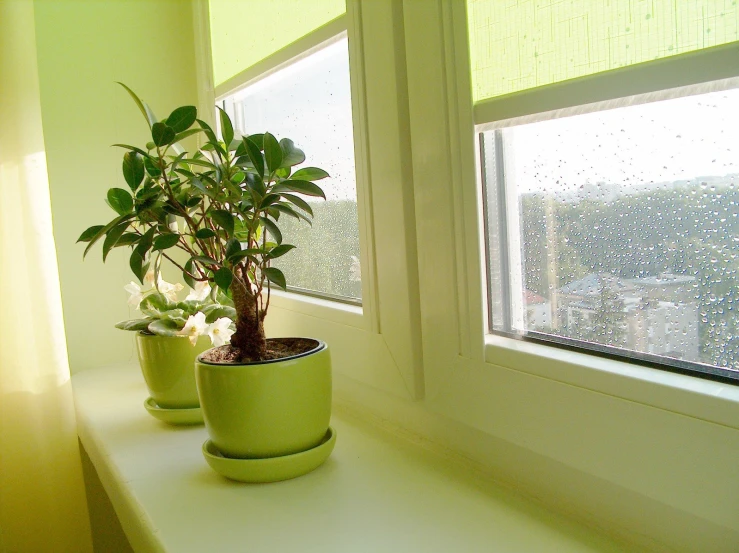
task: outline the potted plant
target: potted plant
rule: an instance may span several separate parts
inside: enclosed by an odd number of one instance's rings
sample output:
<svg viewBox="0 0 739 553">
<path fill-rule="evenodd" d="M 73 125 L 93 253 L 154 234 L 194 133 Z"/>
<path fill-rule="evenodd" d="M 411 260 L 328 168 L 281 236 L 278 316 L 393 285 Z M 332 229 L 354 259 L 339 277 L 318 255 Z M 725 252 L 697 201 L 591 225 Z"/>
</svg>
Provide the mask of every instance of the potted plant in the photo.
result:
<svg viewBox="0 0 739 553">
<path fill-rule="evenodd" d="M 124 288 L 130 294 L 128 302 L 131 307 L 141 311 L 145 317 L 116 323 L 117 328 L 136 332 L 136 343 L 139 362 L 150 396 L 145 402 L 145 407 L 153 416 L 172 424 L 191 424 L 203 422 L 195 380 L 194 365 L 195 358 L 211 346 L 219 346 L 228 342 L 233 331 L 234 308 L 214 301 L 208 282 L 198 283 L 183 301 L 177 301 L 176 294 L 184 287 L 180 284 L 169 284 L 151 269 L 143 280 L 151 284 L 150 290 L 143 290 L 133 281 Z M 204 334 L 196 333 L 204 324 L 207 328 Z"/>
<path fill-rule="evenodd" d="M 103 262 L 114 248 L 128 246 L 133 250 L 131 267 L 141 284 L 148 283 L 151 289 L 144 290 L 133 281 L 124 287 L 129 294 L 129 305 L 142 312 L 143 318 L 120 322 L 115 327 L 135 332 L 139 362 L 150 394 L 144 405 L 152 415 L 171 424 L 187 424 L 202 423 L 193 366 L 195 358 L 211 345 L 219 346 L 227 342 L 233 332 L 234 311 L 226 294 L 213 292 L 207 282 L 189 281 L 193 288 L 184 301 L 178 301 L 176 294 L 184 288 L 181 284 L 171 284 L 163 280 L 160 271 L 162 258 L 170 259 L 171 248 L 185 249 L 182 244 L 187 238 L 179 233 L 176 216 L 172 213 L 160 210 L 160 205 L 147 210 L 146 199 L 133 196 L 123 189 L 113 188 L 108 191 L 107 202 L 118 215 L 107 225 L 96 225 L 85 230 L 77 242 L 87 242 L 86 255 L 95 243 L 104 238 L 103 247 Z M 131 156 L 125 155 L 123 165 L 123 175 L 133 194 L 147 187 L 151 181 L 150 173 L 143 174 L 131 164 Z M 165 239 L 160 237 L 159 226 L 167 228 Z"/>
<path fill-rule="evenodd" d="M 105 236 L 104 252 L 117 245 L 134 219 L 148 225 L 135 242 L 129 266 L 141 281 L 153 256 L 176 265 L 191 288 L 206 282 L 234 302 L 235 330 L 228 345 L 213 348 L 200 355 L 195 363 L 198 391 L 206 427 L 212 439 L 203 450 L 216 470 L 229 473 L 209 457 L 230 460 L 237 469 L 228 476 L 248 480 L 295 476 L 305 470 L 307 457 L 326 459 L 336 435 L 329 429 L 331 402 L 330 352 L 324 343 L 310 338 L 265 338 L 264 321 L 269 308 L 272 286 L 286 289 L 285 275 L 272 263 L 295 247 L 284 242 L 279 224 L 281 216 L 311 222 L 313 211 L 303 196 L 326 198 L 316 181 L 329 176 L 324 170 L 313 167 L 295 168 L 306 160 L 303 152 L 288 138 L 279 140 L 269 133 L 236 137 L 229 116 L 220 109 L 220 137 L 198 116 L 194 106 L 177 107 L 165 120 L 158 121 L 149 107 L 127 88 L 148 123 L 152 139 L 145 148 L 125 145 L 123 171 L 131 191 L 112 189 L 107 198 L 119 217 L 88 235 L 90 246 Z M 204 146 L 191 156 L 176 143 L 197 132 L 204 136 Z M 292 463 L 292 469 L 264 476 L 264 467 L 276 464 Z M 183 249 L 186 257 L 178 259 L 168 253 L 173 246 Z M 196 324 L 189 330 L 195 335 L 205 333 L 205 326 Z M 173 230 L 173 220 L 182 224 L 182 231 Z"/>
</svg>

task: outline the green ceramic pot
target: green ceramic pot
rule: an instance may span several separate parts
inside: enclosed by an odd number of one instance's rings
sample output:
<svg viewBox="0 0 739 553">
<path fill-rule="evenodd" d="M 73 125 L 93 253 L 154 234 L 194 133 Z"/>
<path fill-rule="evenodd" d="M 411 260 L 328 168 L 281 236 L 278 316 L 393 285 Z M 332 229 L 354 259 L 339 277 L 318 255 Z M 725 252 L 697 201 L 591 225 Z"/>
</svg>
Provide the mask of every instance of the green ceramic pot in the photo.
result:
<svg viewBox="0 0 739 553">
<path fill-rule="evenodd" d="M 195 363 L 197 384 L 204 421 L 213 445 L 226 457 L 247 459 L 276 457 L 305 451 L 319 445 L 327 433 L 331 412 L 331 398 L 332 390 L 330 352 L 325 343 L 315 340 L 317 346 L 309 352 L 289 358 L 250 364 L 216 364 L 203 361 L 200 355 Z"/>
<path fill-rule="evenodd" d="M 186 336 L 168 337 L 138 333 L 136 339 L 139 361 L 150 395 L 159 407 L 169 409 L 195 408 L 199 406 L 199 402 L 195 380 L 193 364 L 198 355 L 208 349 L 211 341 L 205 336 L 201 336 L 194 347 Z"/>
</svg>

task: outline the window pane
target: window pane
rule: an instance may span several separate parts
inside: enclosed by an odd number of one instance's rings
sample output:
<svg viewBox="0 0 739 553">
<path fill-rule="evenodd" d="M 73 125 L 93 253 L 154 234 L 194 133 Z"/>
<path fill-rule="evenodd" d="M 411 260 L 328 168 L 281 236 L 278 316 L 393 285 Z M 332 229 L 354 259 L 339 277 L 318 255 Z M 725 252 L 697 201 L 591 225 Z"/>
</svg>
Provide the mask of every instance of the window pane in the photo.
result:
<svg viewBox="0 0 739 553">
<path fill-rule="evenodd" d="M 491 320 L 492 330 L 544 334 L 729 369 L 739 369 L 739 90 L 730 90 L 516 126 L 482 133 L 483 173 L 487 201 L 486 212 Z M 504 209 L 498 209 L 490 202 L 491 194 Z"/>
<path fill-rule="evenodd" d="M 723 44 L 739 40 L 739 5 L 733 0 L 467 0 L 474 99 L 480 100 L 625 66 Z"/>
<path fill-rule="evenodd" d="M 289 286 L 352 299 L 361 299 L 361 287 L 359 241 L 352 119 L 347 40 L 343 39 L 234 94 L 225 101 L 226 108 L 232 116 L 237 130 L 243 134 L 270 132 L 278 138 L 290 138 L 306 155 L 306 165 L 324 168 L 332 177 L 320 181 L 328 200 L 308 201 L 314 213 L 313 226 L 285 217 L 280 218 L 284 241 L 298 247 L 274 263 L 285 273 Z"/>
</svg>

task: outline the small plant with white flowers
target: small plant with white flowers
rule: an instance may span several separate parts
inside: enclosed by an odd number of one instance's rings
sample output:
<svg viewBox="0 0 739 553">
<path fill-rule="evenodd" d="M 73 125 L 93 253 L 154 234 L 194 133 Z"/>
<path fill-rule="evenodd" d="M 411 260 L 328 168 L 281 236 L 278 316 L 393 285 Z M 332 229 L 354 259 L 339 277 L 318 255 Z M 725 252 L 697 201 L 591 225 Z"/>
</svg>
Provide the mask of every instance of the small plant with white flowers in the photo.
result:
<svg viewBox="0 0 739 553">
<path fill-rule="evenodd" d="M 143 280 L 151 287 L 145 290 L 134 281 L 123 287 L 129 294 L 128 305 L 142 313 L 144 317 L 120 322 L 114 326 L 120 329 L 162 336 L 187 336 L 194 346 L 201 335 L 208 335 L 214 348 L 227 344 L 235 330 L 233 322 L 236 316 L 234 308 L 212 300 L 213 292 L 207 282 L 198 282 L 183 301 L 178 301 L 177 294 L 184 288 L 182 284 L 172 284 L 167 282 L 159 275 L 155 275 L 154 270 L 149 270 Z M 226 297 L 221 294 L 221 300 L 228 301 Z"/>
</svg>

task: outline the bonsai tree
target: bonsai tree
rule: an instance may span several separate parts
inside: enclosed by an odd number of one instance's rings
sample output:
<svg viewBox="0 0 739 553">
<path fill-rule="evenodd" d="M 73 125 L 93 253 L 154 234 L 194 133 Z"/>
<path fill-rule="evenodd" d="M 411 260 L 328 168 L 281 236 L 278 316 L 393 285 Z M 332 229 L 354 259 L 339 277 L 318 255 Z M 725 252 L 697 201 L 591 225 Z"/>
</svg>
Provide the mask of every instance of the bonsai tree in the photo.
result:
<svg viewBox="0 0 739 553">
<path fill-rule="evenodd" d="M 229 346 L 223 346 L 213 360 L 232 361 L 256 361 L 282 356 L 268 351 L 263 323 L 269 307 L 272 285 L 286 290 L 285 275 L 271 263 L 296 246 L 284 243 L 279 225 L 280 217 L 290 217 L 311 223 L 312 209 L 302 196 L 326 198 L 324 192 L 314 181 L 328 177 L 327 171 L 314 167 L 294 168 L 305 161 L 305 154 L 287 137 L 279 140 L 269 133 L 235 137 L 232 123 L 226 112 L 220 109 L 220 139 L 207 123 L 199 119 L 194 105 L 176 108 L 165 120 L 158 121 L 149 106 L 123 84 L 147 121 L 152 139 L 144 148 L 123 144 L 114 145 L 127 150 L 123 157 L 122 172 L 129 189 L 111 188 L 107 194 L 107 202 L 118 215 L 105 225 L 92 226 L 83 232 L 78 241 L 87 242 L 85 254 L 102 239 L 104 260 L 112 249 L 127 246 L 131 248 L 129 266 L 141 283 L 151 266 L 158 268 L 163 259 L 180 269 L 186 283 L 192 288 L 207 283 L 233 303 L 236 329 Z M 204 136 L 205 145 L 191 156 L 178 142 L 199 132 Z M 194 336 L 204 331 L 203 324 L 190 317 L 180 332 Z"/>
</svg>

